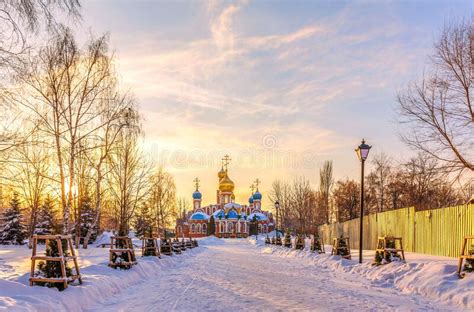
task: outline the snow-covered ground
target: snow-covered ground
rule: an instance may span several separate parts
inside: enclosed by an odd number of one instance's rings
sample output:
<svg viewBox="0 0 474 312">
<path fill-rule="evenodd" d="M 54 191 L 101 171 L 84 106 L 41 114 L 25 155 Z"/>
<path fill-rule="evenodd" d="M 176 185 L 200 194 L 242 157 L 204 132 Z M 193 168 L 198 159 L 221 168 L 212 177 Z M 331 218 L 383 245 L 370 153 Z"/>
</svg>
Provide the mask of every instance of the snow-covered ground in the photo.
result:
<svg viewBox="0 0 474 312">
<path fill-rule="evenodd" d="M 212 237 L 200 240 L 200 247 L 169 257 L 164 256 L 160 259 L 149 257 L 142 258 L 137 250 L 139 264 L 128 270 L 120 271 L 107 267 L 108 249 L 91 247 L 86 250 L 79 250 L 84 285 L 73 286 L 62 292 L 53 289 L 27 286 L 30 250 L 25 247 L 0 247 L 0 309 L 15 311 L 161 311 L 296 310 L 443 310 L 448 311 L 474 309 L 474 273 L 461 280 L 455 275 L 456 259 L 407 253 L 408 264 L 394 263 L 378 267 L 369 265 L 374 253 L 369 251 L 363 256 L 368 262 L 360 265 L 355 261 L 342 260 L 328 255 L 316 255 L 306 251 L 295 251 L 276 246 L 267 246 L 252 239 L 220 240 Z"/>
</svg>

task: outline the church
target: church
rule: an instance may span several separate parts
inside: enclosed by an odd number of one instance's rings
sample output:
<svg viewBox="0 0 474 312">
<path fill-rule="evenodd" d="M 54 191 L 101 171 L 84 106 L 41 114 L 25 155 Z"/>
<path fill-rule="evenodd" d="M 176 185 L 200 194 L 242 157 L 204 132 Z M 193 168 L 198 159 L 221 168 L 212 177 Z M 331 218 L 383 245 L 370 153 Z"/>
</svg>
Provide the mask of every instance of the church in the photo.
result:
<svg viewBox="0 0 474 312">
<path fill-rule="evenodd" d="M 195 178 L 195 190 L 192 195 L 193 201 L 193 210 L 185 213 L 177 219 L 175 231 L 177 237 L 204 237 L 210 235 L 208 230 L 211 223 L 215 223 L 215 236 L 221 238 L 244 238 L 249 236 L 251 223 L 258 227 L 258 233 L 264 234 L 274 230 L 274 222 L 272 213 L 263 211 L 261 206 L 262 196 L 258 188 L 260 181 L 257 179 L 251 187 L 252 191 L 247 204 L 240 204 L 235 202 L 234 190 L 235 186 L 233 181 L 229 178 L 228 167 L 230 159 L 227 154 L 223 159 L 221 170 L 217 173 L 218 179 L 218 188 L 216 191 L 216 203 L 202 207 L 202 195 L 199 189 L 199 179 Z"/>
</svg>

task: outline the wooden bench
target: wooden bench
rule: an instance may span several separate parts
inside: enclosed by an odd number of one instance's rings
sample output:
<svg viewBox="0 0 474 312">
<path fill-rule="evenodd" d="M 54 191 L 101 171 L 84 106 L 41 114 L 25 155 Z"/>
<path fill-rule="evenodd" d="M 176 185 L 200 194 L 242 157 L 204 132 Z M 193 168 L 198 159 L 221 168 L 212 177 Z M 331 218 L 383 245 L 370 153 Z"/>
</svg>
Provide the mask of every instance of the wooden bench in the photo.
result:
<svg viewBox="0 0 474 312">
<path fill-rule="evenodd" d="M 62 283 L 65 290 L 69 284 L 75 280 L 79 280 L 79 284 L 82 284 L 82 279 L 72 241 L 72 235 L 35 235 L 33 237 L 33 246 L 31 260 L 31 269 L 29 281 L 29 285 L 33 286 L 35 282 L 40 283 Z M 54 278 L 52 277 L 41 277 L 35 276 L 35 268 L 36 260 L 53 261 L 60 263 L 61 273 L 61 277 Z M 37 248 L 38 240 L 45 240 L 47 249 L 51 240 L 55 241 L 58 247 L 58 256 L 37 255 Z M 73 260 L 75 271 L 77 273 L 68 277 L 66 273 L 66 260 Z M 68 246 L 71 252 L 71 256 L 64 255 L 63 245 L 63 241 L 66 241 L 66 246 Z"/>
<path fill-rule="evenodd" d="M 462 247 L 459 259 L 457 272 L 459 277 L 462 278 L 466 275 L 463 271 L 462 273 L 462 267 L 464 260 L 474 260 L 474 254 L 469 254 L 469 251 L 465 251 L 468 244 L 468 241 L 474 241 L 474 236 L 464 236 Z"/>
</svg>

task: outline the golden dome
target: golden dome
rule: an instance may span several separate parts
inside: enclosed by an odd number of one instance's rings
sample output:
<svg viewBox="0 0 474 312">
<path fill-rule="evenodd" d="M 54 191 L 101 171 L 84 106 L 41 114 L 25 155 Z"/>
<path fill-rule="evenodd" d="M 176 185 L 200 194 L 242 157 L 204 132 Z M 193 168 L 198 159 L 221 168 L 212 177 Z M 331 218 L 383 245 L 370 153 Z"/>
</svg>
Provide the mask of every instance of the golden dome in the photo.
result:
<svg viewBox="0 0 474 312">
<path fill-rule="evenodd" d="M 223 166 L 220 171 L 219 170 L 218 175 L 219 181 L 223 179 L 226 175 L 226 172 L 223 168 Z"/>
<path fill-rule="evenodd" d="M 219 185 L 219 190 L 222 192 L 233 192 L 234 188 L 234 182 L 228 177 L 227 172 L 224 172 L 224 177 L 220 180 Z"/>
</svg>

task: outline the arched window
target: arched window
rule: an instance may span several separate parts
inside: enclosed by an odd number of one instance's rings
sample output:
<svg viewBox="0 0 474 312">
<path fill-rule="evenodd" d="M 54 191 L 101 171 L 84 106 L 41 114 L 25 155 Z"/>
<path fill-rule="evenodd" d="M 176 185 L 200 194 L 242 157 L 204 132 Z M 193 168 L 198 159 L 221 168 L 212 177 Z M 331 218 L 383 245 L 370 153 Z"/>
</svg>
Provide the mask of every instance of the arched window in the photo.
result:
<svg viewBox="0 0 474 312">
<path fill-rule="evenodd" d="M 246 233 L 247 231 L 247 226 L 245 222 L 243 225 L 243 232 Z"/>
<path fill-rule="evenodd" d="M 264 225 L 264 233 L 268 233 L 268 230 L 267 225 Z"/>
<path fill-rule="evenodd" d="M 258 224 L 258 233 L 262 233 L 262 225 L 260 224 Z"/>
<path fill-rule="evenodd" d="M 180 226 L 178 226 L 177 230 L 178 234 L 181 234 L 182 232 L 182 227 Z"/>
<path fill-rule="evenodd" d="M 202 232 L 203 234 L 207 234 L 207 226 L 208 225 L 204 224 L 202 226 Z"/>
<path fill-rule="evenodd" d="M 228 224 L 228 231 L 226 232 L 232 233 L 233 231 L 233 224 L 234 223 L 230 222 Z"/>
<path fill-rule="evenodd" d="M 197 233 L 201 233 L 201 224 L 197 224 L 196 231 Z"/>
<path fill-rule="evenodd" d="M 194 233 L 195 231 L 195 226 L 194 222 L 191 226 L 191 232 Z"/>
</svg>

